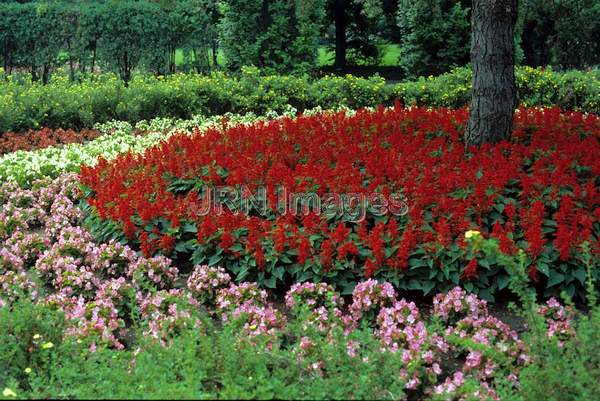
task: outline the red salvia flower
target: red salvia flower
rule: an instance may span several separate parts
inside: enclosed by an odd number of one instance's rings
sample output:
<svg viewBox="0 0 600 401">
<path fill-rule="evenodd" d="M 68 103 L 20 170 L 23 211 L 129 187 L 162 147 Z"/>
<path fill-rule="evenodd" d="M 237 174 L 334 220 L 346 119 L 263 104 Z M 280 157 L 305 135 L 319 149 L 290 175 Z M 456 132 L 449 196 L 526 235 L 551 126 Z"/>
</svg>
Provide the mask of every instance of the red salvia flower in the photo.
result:
<svg viewBox="0 0 600 401">
<path fill-rule="evenodd" d="M 584 240 L 597 245 L 600 191 L 595 177 L 600 176 L 600 117 L 575 112 L 563 113 L 557 109 L 521 109 L 515 116 L 515 130 L 511 142 L 471 149 L 466 158 L 461 134 L 469 116 L 467 110 L 428 109 L 417 107 L 403 110 L 398 103 L 393 109 L 359 110 L 352 117 L 342 112 L 282 119 L 250 125 L 222 125 L 192 134 L 176 134 L 141 154 L 123 153 L 110 162 L 100 157 L 95 167 L 81 167 L 80 180 L 91 191 L 87 201 L 100 218 L 121 224 L 124 233 L 132 242 L 139 238 L 141 252 L 148 256 L 165 249 L 144 232 L 148 223 L 163 228 L 162 223 L 167 220 L 177 232 L 173 237 L 188 240 L 190 235 L 181 228 L 194 223 L 199 245 L 227 247 L 241 245 L 241 257 L 254 256 L 260 269 L 264 267 L 264 254 L 281 253 L 294 249 L 298 255 L 292 262 L 304 264 L 318 254 L 323 269 L 330 269 L 335 257 L 339 266 L 370 265 L 380 269 L 407 269 L 410 257 L 421 257 L 428 243 L 462 246 L 465 230 L 474 229 L 498 239 L 502 252 L 514 254 L 518 242 L 527 241 L 526 250 L 533 260 L 543 255 L 552 258 L 556 251 L 563 262 L 574 261 Z M 409 202 L 408 214 L 377 217 L 370 212 L 358 223 L 327 218 L 314 212 L 298 215 L 234 216 L 230 213 L 199 213 L 205 204 L 195 189 L 182 193 L 169 190 L 174 179 L 193 179 L 217 185 L 246 185 L 252 191 L 265 186 L 272 207 L 277 199 L 277 189 L 284 185 L 288 194 L 314 191 L 316 195 L 354 193 L 369 196 L 376 193 L 386 196 L 401 191 Z M 238 229 L 241 234 L 234 239 L 228 234 Z M 469 262 L 469 269 L 476 271 L 476 262 Z M 364 273 L 374 274 L 376 269 L 369 267 Z M 368 258 L 363 251 L 366 247 L 372 253 Z"/>
<path fill-rule="evenodd" d="M 475 279 L 477 276 L 477 267 L 478 263 L 476 258 L 472 258 L 469 262 L 465 268 L 463 274 L 463 278 L 470 280 Z"/>
</svg>

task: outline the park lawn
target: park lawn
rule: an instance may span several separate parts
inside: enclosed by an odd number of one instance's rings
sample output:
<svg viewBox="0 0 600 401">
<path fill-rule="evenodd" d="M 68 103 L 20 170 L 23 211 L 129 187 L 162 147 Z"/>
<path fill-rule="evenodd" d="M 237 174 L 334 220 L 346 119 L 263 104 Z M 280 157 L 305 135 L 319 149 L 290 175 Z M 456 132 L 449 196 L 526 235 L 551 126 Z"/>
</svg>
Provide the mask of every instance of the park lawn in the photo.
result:
<svg viewBox="0 0 600 401">
<path fill-rule="evenodd" d="M 383 52 L 383 56 L 381 61 L 378 66 L 397 66 L 400 54 L 400 46 L 397 44 L 381 44 L 380 46 Z M 335 52 L 333 48 L 324 45 L 319 47 L 318 54 L 318 66 L 321 67 L 333 65 L 335 57 Z M 226 64 L 226 58 L 222 49 L 218 49 L 217 62 L 220 67 L 224 67 Z M 182 66 L 184 62 L 184 55 L 182 49 L 177 49 L 175 58 L 176 58 L 176 66 Z"/>
<path fill-rule="evenodd" d="M 397 44 L 384 43 L 379 46 L 383 54 L 383 56 L 378 66 L 397 66 L 400 54 L 400 46 Z M 328 46 L 319 46 L 318 65 L 319 67 L 329 66 L 333 65 L 335 57 L 335 52 L 333 48 Z"/>
</svg>

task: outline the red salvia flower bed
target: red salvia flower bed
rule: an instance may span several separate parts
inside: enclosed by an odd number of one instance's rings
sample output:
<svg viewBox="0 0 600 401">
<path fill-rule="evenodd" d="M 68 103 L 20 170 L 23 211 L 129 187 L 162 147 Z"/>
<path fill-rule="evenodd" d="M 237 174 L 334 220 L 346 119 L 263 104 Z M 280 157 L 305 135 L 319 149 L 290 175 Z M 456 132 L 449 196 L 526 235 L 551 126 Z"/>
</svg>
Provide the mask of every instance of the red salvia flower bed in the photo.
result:
<svg viewBox="0 0 600 401">
<path fill-rule="evenodd" d="M 496 261 L 464 246 L 464 232 L 478 229 L 484 236 L 497 238 L 503 251 L 512 255 L 519 247 L 527 251 L 527 271 L 548 293 L 564 289 L 572 293 L 583 291 L 586 275 L 581 244 L 587 241 L 593 252 L 597 252 L 600 229 L 600 118 L 579 113 L 561 113 L 556 109 L 522 109 L 516 114 L 513 141 L 466 150 L 461 140 L 468 110 L 395 109 L 362 110 L 350 117 L 343 113 L 305 116 L 246 126 L 215 128 L 203 134 L 179 134 L 140 155 L 126 154 L 109 163 L 102 159 L 95 168 L 82 168 L 81 177 L 92 212 L 90 223 L 98 234 L 126 239 L 147 255 L 162 253 L 177 258 L 222 265 L 243 279 L 252 278 L 271 288 L 281 281 L 324 279 L 349 289 L 358 278 L 375 276 L 394 282 L 398 287 L 426 292 L 449 289 L 459 282 L 488 298 L 508 284 L 507 272 Z M 283 186 L 288 193 L 313 192 L 320 195 L 356 193 L 402 194 L 409 208 L 407 215 L 366 213 L 366 219 L 359 222 L 340 216 L 280 213 L 273 211 L 236 214 L 226 208 L 223 213 L 198 214 L 204 205 L 199 190 L 202 186 L 245 186 L 256 195 L 258 187 L 266 187 L 271 206 L 275 204 L 278 187 Z"/>
</svg>

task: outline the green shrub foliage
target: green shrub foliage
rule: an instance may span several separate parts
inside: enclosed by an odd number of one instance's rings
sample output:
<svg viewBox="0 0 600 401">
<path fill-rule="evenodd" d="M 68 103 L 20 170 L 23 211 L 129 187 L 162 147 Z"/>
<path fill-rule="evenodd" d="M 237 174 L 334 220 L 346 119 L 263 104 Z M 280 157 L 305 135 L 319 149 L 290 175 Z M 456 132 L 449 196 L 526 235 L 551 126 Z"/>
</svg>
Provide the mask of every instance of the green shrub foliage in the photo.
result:
<svg viewBox="0 0 600 401">
<path fill-rule="evenodd" d="M 400 55 L 400 65 L 407 76 L 412 77 L 423 75 L 438 74 L 449 71 L 452 67 L 461 66 L 469 62 L 470 28 L 469 6 L 469 2 L 450 0 L 402 0 L 398 8 L 397 21 L 402 34 L 402 39 Z"/>
<path fill-rule="evenodd" d="M 300 111 L 316 107 L 327 109 L 343 106 L 357 108 L 381 104 L 390 105 L 397 99 L 406 105 L 459 108 L 467 105 L 470 99 L 471 71 L 467 68 L 458 68 L 447 74 L 390 85 L 377 75 L 369 78 L 327 76 L 314 80 L 304 76 L 267 75 L 257 68 L 244 68 L 240 74 L 233 77 L 218 71 L 208 75 L 190 74 L 177 74 L 164 76 L 135 75 L 127 88 L 115 74 L 96 74 L 79 82 L 71 82 L 67 76 L 55 74 L 46 86 L 14 74 L 0 85 L 0 132 L 20 132 L 41 127 L 64 128 L 85 128 L 114 119 L 132 122 L 159 117 L 170 117 L 188 119 L 195 115 L 219 115 L 227 112 L 240 113 L 252 112 L 262 114 L 269 110 L 281 112 L 289 109 L 288 104 Z M 576 71 L 562 72 L 525 67 L 517 69 L 517 80 L 520 102 L 526 106 L 557 106 L 561 109 L 600 113 L 600 78 L 597 73 Z"/>
<path fill-rule="evenodd" d="M 551 64 L 565 68 L 583 68 L 598 65 L 600 61 L 600 3 L 596 0 L 526 0 L 521 2 L 519 11 L 522 28 L 521 37 L 521 46 L 523 50 L 525 65 L 538 66 Z"/>
<path fill-rule="evenodd" d="M 42 79 L 46 84 L 50 73 L 55 67 L 67 64 L 74 79 L 78 73 L 99 68 L 116 72 L 128 84 L 133 71 L 140 68 L 159 74 L 176 72 L 175 56 L 177 51 L 181 52 L 180 68 L 205 72 L 216 65 L 218 26 L 230 67 L 238 70 L 245 65 L 254 65 L 280 71 L 306 71 L 316 66 L 318 44 L 325 11 L 323 0 L 272 1 L 236 0 L 219 3 L 214 0 L 186 0 L 174 2 L 162 2 L 125 0 L 110 2 L 59 2 L 0 3 L 0 57 L 5 71 L 29 71 L 33 80 Z"/>
<path fill-rule="evenodd" d="M 308 70 L 316 65 L 318 44 L 322 22 L 324 15 L 324 0 L 296 0 L 292 1 L 278 0 L 227 0 L 221 3 L 223 17 L 219 27 L 225 56 L 231 69 L 239 69 L 245 65 L 252 65 L 276 71 Z"/>
</svg>

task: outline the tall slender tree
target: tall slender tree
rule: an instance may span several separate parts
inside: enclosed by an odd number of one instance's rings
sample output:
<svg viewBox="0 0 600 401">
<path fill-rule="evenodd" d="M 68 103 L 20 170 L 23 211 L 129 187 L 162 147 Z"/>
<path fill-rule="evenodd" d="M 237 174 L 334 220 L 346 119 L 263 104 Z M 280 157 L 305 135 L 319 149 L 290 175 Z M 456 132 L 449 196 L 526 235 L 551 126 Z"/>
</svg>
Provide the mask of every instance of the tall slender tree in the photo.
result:
<svg viewBox="0 0 600 401">
<path fill-rule="evenodd" d="M 517 103 L 517 98 L 514 67 L 515 66 L 514 31 L 517 15 L 517 0 L 473 0 L 471 28 L 472 35 L 471 48 L 471 59 L 473 70 L 473 83 L 468 126 L 465 135 L 465 142 L 469 145 L 480 145 L 484 143 L 494 143 L 510 138 L 512 132 L 513 116 Z"/>
<path fill-rule="evenodd" d="M 347 47 L 346 30 L 347 26 L 346 15 L 346 0 L 334 0 L 333 10 L 335 26 L 335 57 L 334 66 L 339 69 L 346 69 L 346 57 Z"/>
</svg>

